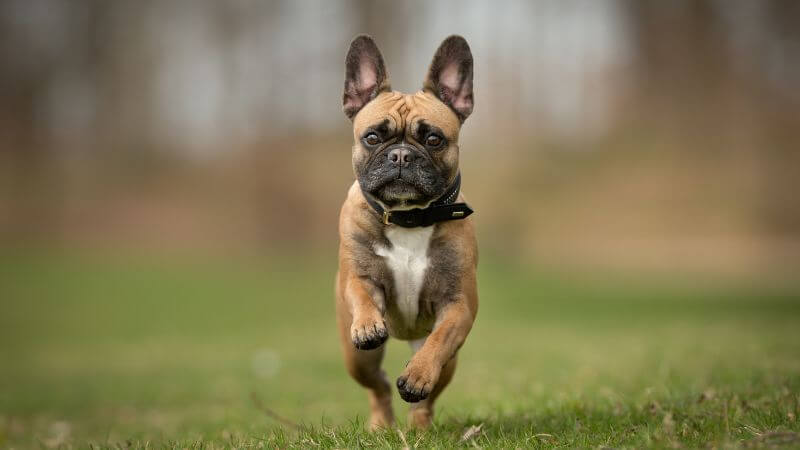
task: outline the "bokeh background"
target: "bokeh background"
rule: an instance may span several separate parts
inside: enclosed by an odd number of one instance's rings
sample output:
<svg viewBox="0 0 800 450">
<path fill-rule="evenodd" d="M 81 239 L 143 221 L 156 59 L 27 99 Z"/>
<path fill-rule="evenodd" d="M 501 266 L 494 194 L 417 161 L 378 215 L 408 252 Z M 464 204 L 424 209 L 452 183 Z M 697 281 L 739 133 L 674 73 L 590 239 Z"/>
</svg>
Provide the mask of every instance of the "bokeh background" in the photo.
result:
<svg viewBox="0 0 800 450">
<path fill-rule="evenodd" d="M 142 413 L 160 400 L 180 403 L 208 392 L 207 380 L 217 380 L 209 395 L 227 405 L 236 405 L 254 385 L 297 416 L 314 421 L 323 409 L 318 395 L 282 384 L 321 357 L 336 386 L 354 391 L 342 414 L 362 412 L 362 399 L 339 366 L 332 312 L 332 281 L 336 268 L 337 212 L 353 177 L 350 162 L 351 130 L 341 110 L 344 54 L 354 34 L 369 33 L 383 50 L 394 89 L 416 92 L 438 43 L 451 33 L 466 36 L 475 58 L 475 112 L 466 122 L 461 138 L 463 189 L 473 209 L 482 256 L 483 296 L 487 327 L 505 323 L 515 304 L 544 302 L 547 324 L 566 335 L 574 324 L 558 305 L 577 312 L 597 297 L 573 289 L 577 279 L 625 279 L 601 299 L 625 297 L 631 279 L 659 279 L 655 292 L 711 280 L 739 293 L 744 282 L 753 294 L 737 308 L 713 303 L 706 312 L 724 310 L 736 324 L 758 311 L 773 311 L 789 325 L 798 325 L 797 276 L 800 266 L 800 3 L 793 1 L 436 1 L 93 1 L 1 0 L 0 5 L 0 303 L 3 435 L 16 439 L 80 436 L 114 435 L 112 423 L 128 423 L 131 429 L 182 429 L 187 415 Z M 197 379 L 197 389 L 172 396 L 134 380 L 158 379 L 166 371 L 177 380 Z M 633 294 L 620 310 L 668 311 Z M 292 367 L 298 341 L 318 349 Z M 696 305 L 693 289 L 679 290 L 681 306 Z M 784 294 L 776 304 L 764 293 L 778 286 Z M 224 375 L 226 364 L 239 368 L 242 377 Z M 311 372 L 300 377 L 308 386 L 320 383 Z M 176 359 L 198 369 L 188 377 Z M 778 358 L 798 371 L 796 358 Z M 502 290 L 512 279 L 515 295 Z M 304 336 L 293 342 L 289 329 Z M 534 326 L 521 322 L 520 334 Z"/>
<path fill-rule="evenodd" d="M 283 245 L 298 253 L 335 248 L 335 215 L 352 176 L 348 155 L 352 135 L 341 112 L 342 59 L 350 39 L 360 31 L 373 35 L 385 54 L 395 89 L 417 91 L 436 47 L 451 32 L 466 35 L 474 52 L 476 109 L 463 131 L 464 190 L 476 208 L 482 248 L 540 262 L 772 273 L 798 268 L 800 211 L 797 206 L 798 122 L 800 111 L 799 7 L 793 2 L 507 2 L 500 6 L 481 2 L 441 2 L 424 6 L 410 2 L 111 2 L 7 1 L 2 1 L 2 96 L 0 128 L 3 137 L 1 233 L 5 244 L 105 248 L 184 248 L 264 252 Z"/>
</svg>

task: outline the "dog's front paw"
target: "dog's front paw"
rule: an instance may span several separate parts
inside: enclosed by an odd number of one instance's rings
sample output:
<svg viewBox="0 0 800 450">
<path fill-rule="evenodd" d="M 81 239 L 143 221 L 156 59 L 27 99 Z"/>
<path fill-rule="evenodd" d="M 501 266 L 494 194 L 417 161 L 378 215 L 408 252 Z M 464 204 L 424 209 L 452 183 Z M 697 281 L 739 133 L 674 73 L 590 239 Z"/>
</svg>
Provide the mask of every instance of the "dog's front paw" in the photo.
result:
<svg viewBox="0 0 800 450">
<path fill-rule="evenodd" d="M 435 367 L 435 365 L 426 363 L 413 359 L 407 366 L 402 375 L 398 378 L 397 383 L 398 390 L 402 399 L 407 402 L 412 403 L 418 402 L 428 397 L 438 380 L 440 372 L 440 368 Z"/>
<path fill-rule="evenodd" d="M 367 319 L 365 320 L 354 320 L 351 329 L 351 338 L 354 345 L 357 349 L 364 350 L 371 350 L 380 347 L 388 338 L 388 332 L 384 322 L 380 319 Z"/>
</svg>

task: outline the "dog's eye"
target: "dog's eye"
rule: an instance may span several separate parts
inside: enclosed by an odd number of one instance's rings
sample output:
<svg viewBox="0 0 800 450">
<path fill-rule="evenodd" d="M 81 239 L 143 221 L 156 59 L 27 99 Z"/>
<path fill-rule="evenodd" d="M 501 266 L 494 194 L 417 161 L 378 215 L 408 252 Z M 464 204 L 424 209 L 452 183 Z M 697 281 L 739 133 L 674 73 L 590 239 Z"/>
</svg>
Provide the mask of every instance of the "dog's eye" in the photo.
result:
<svg viewBox="0 0 800 450">
<path fill-rule="evenodd" d="M 434 134 L 430 134 L 426 139 L 426 145 L 434 148 L 439 146 L 442 144 L 443 140 L 440 136 Z"/>
<path fill-rule="evenodd" d="M 369 133 L 368 135 L 364 137 L 364 140 L 367 145 L 373 146 L 378 145 L 381 141 L 380 137 L 375 133 Z"/>
</svg>

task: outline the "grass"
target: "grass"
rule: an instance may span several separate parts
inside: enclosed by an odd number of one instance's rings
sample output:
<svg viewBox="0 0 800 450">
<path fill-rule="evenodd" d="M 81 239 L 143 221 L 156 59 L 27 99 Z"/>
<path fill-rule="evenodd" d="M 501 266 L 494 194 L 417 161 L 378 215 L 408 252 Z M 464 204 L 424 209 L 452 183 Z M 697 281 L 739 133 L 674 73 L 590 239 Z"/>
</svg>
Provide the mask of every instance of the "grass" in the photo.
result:
<svg viewBox="0 0 800 450">
<path fill-rule="evenodd" d="M 399 430 L 371 434 L 364 431 L 366 396 L 342 368 L 333 313 L 332 286 L 334 257 L 322 264 L 275 264 L 247 261 L 188 262 L 46 254 L 6 254 L 0 258 L 0 448 L 81 447 L 223 448 L 228 447 L 484 447 L 488 448 L 571 447 L 672 447 L 800 445 L 800 297 L 797 289 L 741 280 L 726 282 L 684 277 L 679 280 L 582 276 L 482 263 L 480 276 L 481 308 L 473 331 L 461 352 L 457 376 L 440 401 L 433 429 L 423 434 L 403 428 L 406 406 L 395 393 L 395 410 L 401 421 Z M 385 367 L 394 379 L 411 353 L 404 343 L 391 341 Z M 300 426 L 299 430 L 280 423 L 260 409 L 261 404 Z M 479 426 L 480 430 L 462 442 L 466 429 Z"/>
</svg>

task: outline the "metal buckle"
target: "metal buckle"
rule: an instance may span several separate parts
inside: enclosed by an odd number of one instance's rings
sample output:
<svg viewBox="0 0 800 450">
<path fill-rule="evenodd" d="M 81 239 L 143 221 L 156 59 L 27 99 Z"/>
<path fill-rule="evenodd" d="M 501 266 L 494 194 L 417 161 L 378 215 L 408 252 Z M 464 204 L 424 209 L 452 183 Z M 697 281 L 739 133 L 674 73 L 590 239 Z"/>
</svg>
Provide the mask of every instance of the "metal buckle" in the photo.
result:
<svg viewBox="0 0 800 450">
<path fill-rule="evenodd" d="M 389 220 L 391 216 L 391 212 L 389 211 L 385 211 L 384 210 L 382 220 L 384 225 L 391 225 L 391 223 L 389 221 Z"/>
<path fill-rule="evenodd" d="M 464 211 L 453 211 L 451 215 L 451 217 L 455 218 L 462 217 L 465 215 Z"/>
</svg>

